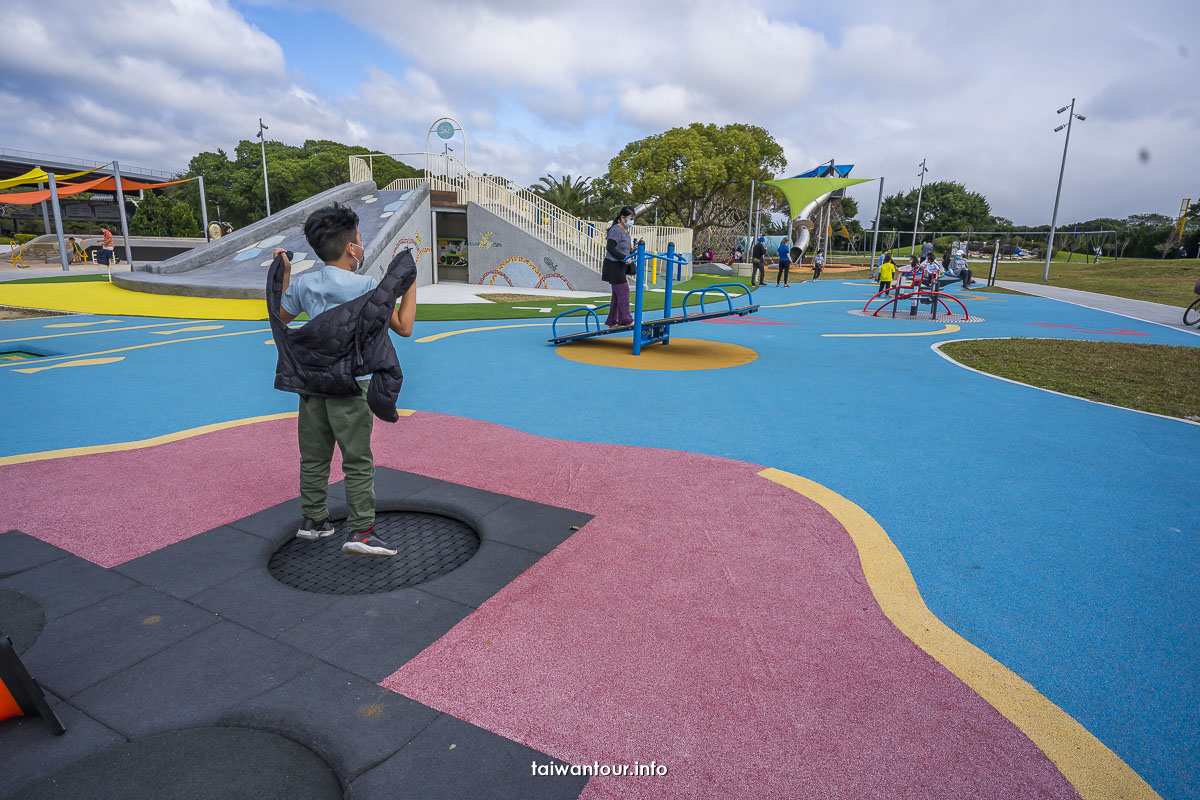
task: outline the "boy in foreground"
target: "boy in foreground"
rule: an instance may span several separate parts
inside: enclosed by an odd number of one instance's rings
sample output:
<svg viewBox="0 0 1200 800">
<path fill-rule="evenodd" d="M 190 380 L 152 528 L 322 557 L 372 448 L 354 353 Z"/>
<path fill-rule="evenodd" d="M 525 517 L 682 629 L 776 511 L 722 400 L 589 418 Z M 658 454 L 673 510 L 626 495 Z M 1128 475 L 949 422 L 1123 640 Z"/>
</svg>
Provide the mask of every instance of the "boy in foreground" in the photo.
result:
<svg viewBox="0 0 1200 800">
<path fill-rule="evenodd" d="M 341 448 L 349 516 L 347 523 L 350 533 L 342 548 L 343 552 L 380 557 L 394 556 L 398 552 L 374 535 L 375 501 L 373 456 L 371 446 L 373 415 L 367 401 L 368 376 L 358 380 L 360 390 L 357 395 L 339 396 L 301 395 L 299 402 L 298 433 L 300 456 L 300 484 L 303 521 L 295 536 L 309 541 L 333 535 L 335 529 L 328 519 L 327 492 L 334 444 Z M 312 320 L 322 313 L 374 291 L 380 282 L 356 272 L 365 257 L 356 214 L 348 207 L 335 204 L 312 213 L 304 225 L 305 238 L 315 254 L 326 264 L 323 268 L 311 270 L 291 281 L 291 266 L 286 251 L 278 248 L 273 253 L 283 261 L 282 293 L 278 315 L 285 326 L 303 312 Z M 393 310 L 386 326 L 401 337 L 411 337 L 416 311 L 415 282 L 402 296 L 399 306 Z"/>
</svg>

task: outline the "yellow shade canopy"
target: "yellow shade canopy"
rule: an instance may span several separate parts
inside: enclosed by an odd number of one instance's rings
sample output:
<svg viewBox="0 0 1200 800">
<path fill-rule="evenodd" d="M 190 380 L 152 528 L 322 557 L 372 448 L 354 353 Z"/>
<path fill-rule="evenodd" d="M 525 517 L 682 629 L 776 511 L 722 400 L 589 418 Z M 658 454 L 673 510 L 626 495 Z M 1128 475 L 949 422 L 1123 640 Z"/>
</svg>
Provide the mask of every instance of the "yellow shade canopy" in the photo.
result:
<svg viewBox="0 0 1200 800">
<path fill-rule="evenodd" d="M 0 180 L 0 190 L 19 185 L 42 182 L 48 182 L 48 173 L 40 168 L 35 168 L 24 174 L 10 179 Z M 101 165 L 85 170 L 68 174 L 55 174 L 56 183 L 76 178 L 90 173 L 109 165 Z"/>
<path fill-rule="evenodd" d="M 763 181 L 777 188 L 782 192 L 789 206 L 791 218 L 795 218 L 811 202 L 824 194 L 846 187 L 869 181 L 874 179 L 858 179 L 824 177 L 792 178 Z"/>
</svg>

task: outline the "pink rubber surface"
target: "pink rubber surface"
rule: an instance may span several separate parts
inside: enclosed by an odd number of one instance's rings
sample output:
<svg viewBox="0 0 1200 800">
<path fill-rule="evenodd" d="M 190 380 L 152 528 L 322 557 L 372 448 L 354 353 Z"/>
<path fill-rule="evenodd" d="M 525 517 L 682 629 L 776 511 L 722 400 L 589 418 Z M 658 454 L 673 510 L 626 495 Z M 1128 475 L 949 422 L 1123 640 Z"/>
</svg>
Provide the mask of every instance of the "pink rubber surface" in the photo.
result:
<svg viewBox="0 0 1200 800">
<path fill-rule="evenodd" d="M 421 413 L 393 425 L 377 424 L 374 442 L 378 464 L 594 514 L 595 519 L 384 682 L 385 686 L 569 763 L 664 763 L 668 777 L 596 777 L 585 791 L 585 798 L 1065 798 L 1078 796 L 1047 758 L 1014 726 L 896 630 L 881 612 L 867 588 L 851 538 L 826 511 L 799 495 L 757 476 L 758 466 L 689 453 L 556 441 L 462 418 Z M 298 484 L 294 420 L 241 427 L 146 450 L 0 467 L 3 529 L 18 528 L 104 565 L 115 564 L 292 497 Z"/>
</svg>

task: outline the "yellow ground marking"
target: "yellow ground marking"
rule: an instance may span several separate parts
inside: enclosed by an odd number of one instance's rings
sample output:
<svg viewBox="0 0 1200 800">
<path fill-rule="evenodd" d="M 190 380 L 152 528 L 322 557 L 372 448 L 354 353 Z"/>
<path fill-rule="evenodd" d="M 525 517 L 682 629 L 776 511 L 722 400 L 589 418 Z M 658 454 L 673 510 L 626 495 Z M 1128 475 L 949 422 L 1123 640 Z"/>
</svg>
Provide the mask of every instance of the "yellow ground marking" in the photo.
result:
<svg viewBox="0 0 1200 800">
<path fill-rule="evenodd" d="M 13 371 L 26 374 L 32 374 L 48 370 L 64 368 L 99 365 L 114 363 L 125 360 L 123 355 L 118 357 L 104 358 L 94 358 L 68 361 L 39 367 L 15 369 Z"/>
<path fill-rule="evenodd" d="M 982 295 L 967 294 L 963 294 L 958 296 L 959 298 L 965 300 L 988 302 L 1008 302 L 1005 298 Z"/>
<path fill-rule="evenodd" d="M 293 411 L 252 417 L 206 425 L 149 438 L 130 442 L 77 447 L 0 457 L 0 467 L 11 465 L 44 461 L 85 455 L 128 451 L 152 447 L 224 430 L 270 421 L 297 418 L 298 412 Z M 416 414 L 415 410 L 397 408 L 397 412 L 400 416 L 407 417 Z"/>
<path fill-rule="evenodd" d="M 180 320 L 174 322 L 160 323 L 121 327 L 123 328 L 109 328 L 42 335 L 0 340 L 0 343 L 9 343 L 45 339 L 97 334 L 171 326 L 185 324 L 204 322 L 209 320 Z"/>
<path fill-rule="evenodd" d="M 105 282 L 95 281 L 31 284 L 0 283 L 0 305 L 109 315 L 178 318 L 197 318 L 227 320 L 265 320 L 268 315 L 264 300 L 187 297 L 130 291 Z"/>
<path fill-rule="evenodd" d="M 69 448 L 10 456 L 0 457 L 0 466 L 51 460 L 90 454 L 120 452 L 146 448 L 182 440 L 205 434 L 256 423 L 297 417 L 297 412 L 288 412 L 247 418 L 197 427 L 155 437 L 130 442 Z"/>
<path fill-rule="evenodd" d="M 153 342 L 91 353 L 49 357 L 12 363 L 16 364 L 37 364 L 65 359 L 96 356 L 103 356 L 115 353 L 125 352 L 147 348 L 202 340 L 269 332 L 270 328 L 245 331 L 238 331 L 220 334 L 214 334 Z M 0 367 L 7 366 L 7 364 L 0 364 Z"/>
<path fill-rule="evenodd" d="M 224 325 L 210 325 L 206 326 L 198 326 L 178 328 L 173 330 L 161 331 L 154 331 L 155 334 L 165 336 L 185 332 L 193 332 L 223 329 Z"/>
<path fill-rule="evenodd" d="M 953 324 L 947 324 L 943 329 L 933 331 L 898 333 L 871 333 L 849 334 L 822 334 L 823 337 L 836 338 L 890 337 L 932 336 L 956 332 L 960 330 L 960 326 Z"/>
<path fill-rule="evenodd" d="M 859 300 L 816 300 L 814 301 L 802 301 L 777 305 L 762 305 L 761 308 L 783 308 L 801 306 L 811 304 L 838 303 L 859 303 Z"/>
<path fill-rule="evenodd" d="M 757 474 L 809 498 L 828 511 L 847 530 L 858 552 L 864 576 L 878 604 L 890 621 L 910 640 L 954 674 L 1028 736 L 1044 752 L 1085 800 L 1162 800 L 1139 775 L 1076 720 L 1001 663 L 953 631 L 929 610 L 901 553 L 882 528 L 867 512 L 846 498 L 817 483 L 788 472 L 767 468 Z"/>
<path fill-rule="evenodd" d="M 498 330 L 502 330 L 512 328 L 537 327 L 546 327 L 552 324 L 547 322 L 542 322 L 482 327 L 450 331 L 423 337 L 415 340 L 416 343 L 427 343 L 453 336 L 461 334 Z"/>
<path fill-rule="evenodd" d="M 275 342 L 273 338 L 264 341 L 264 344 L 269 345 L 275 345 Z"/>
<path fill-rule="evenodd" d="M 122 320 L 114 319 L 108 319 L 99 321 L 85 322 L 61 323 L 49 324 L 42 327 L 47 328 L 69 328 L 91 326 L 119 322 Z"/>
<path fill-rule="evenodd" d="M 685 371 L 719 369 L 740 366 L 754 361 L 758 356 L 757 351 L 738 345 L 716 341 L 682 338 L 672 338 L 668 346 L 657 344 L 645 347 L 638 356 L 633 356 L 631 337 L 592 339 L 558 346 L 555 352 L 562 358 L 578 363 L 630 369 L 672 371 Z"/>
</svg>

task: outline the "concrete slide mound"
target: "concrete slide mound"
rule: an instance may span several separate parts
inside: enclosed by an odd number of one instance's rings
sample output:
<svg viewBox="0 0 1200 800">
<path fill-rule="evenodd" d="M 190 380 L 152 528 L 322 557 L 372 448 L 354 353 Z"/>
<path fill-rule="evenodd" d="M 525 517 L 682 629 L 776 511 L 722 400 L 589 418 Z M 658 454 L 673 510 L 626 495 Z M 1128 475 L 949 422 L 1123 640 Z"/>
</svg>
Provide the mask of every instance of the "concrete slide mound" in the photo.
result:
<svg viewBox="0 0 1200 800">
<path fill-rule="evenodd" d="M 120 288 L 149 293 L 218 298 L 265 299 L 266 273 L 276 246 L 293 251 L 293 276 L 313 268 L 320 263 L 303 237 L 303 222 L 317 208 L 336 202 L 348 205 L 357 213 L 366 256 L 359 272 L 380 276 L 395 253 L 405 246 L 412 249 L 418 268 L 417 284 L 427 284 L 433 281 L 433 255 L 430 227 L 429 187 L 426 183 L 413 190 L 379 190 L 373 182 L 343 184 L 312 197 L 224 237 L 158 263 L 135 263 L 130 273 L 113 273 L 113 280 Z"/>
</svg>

